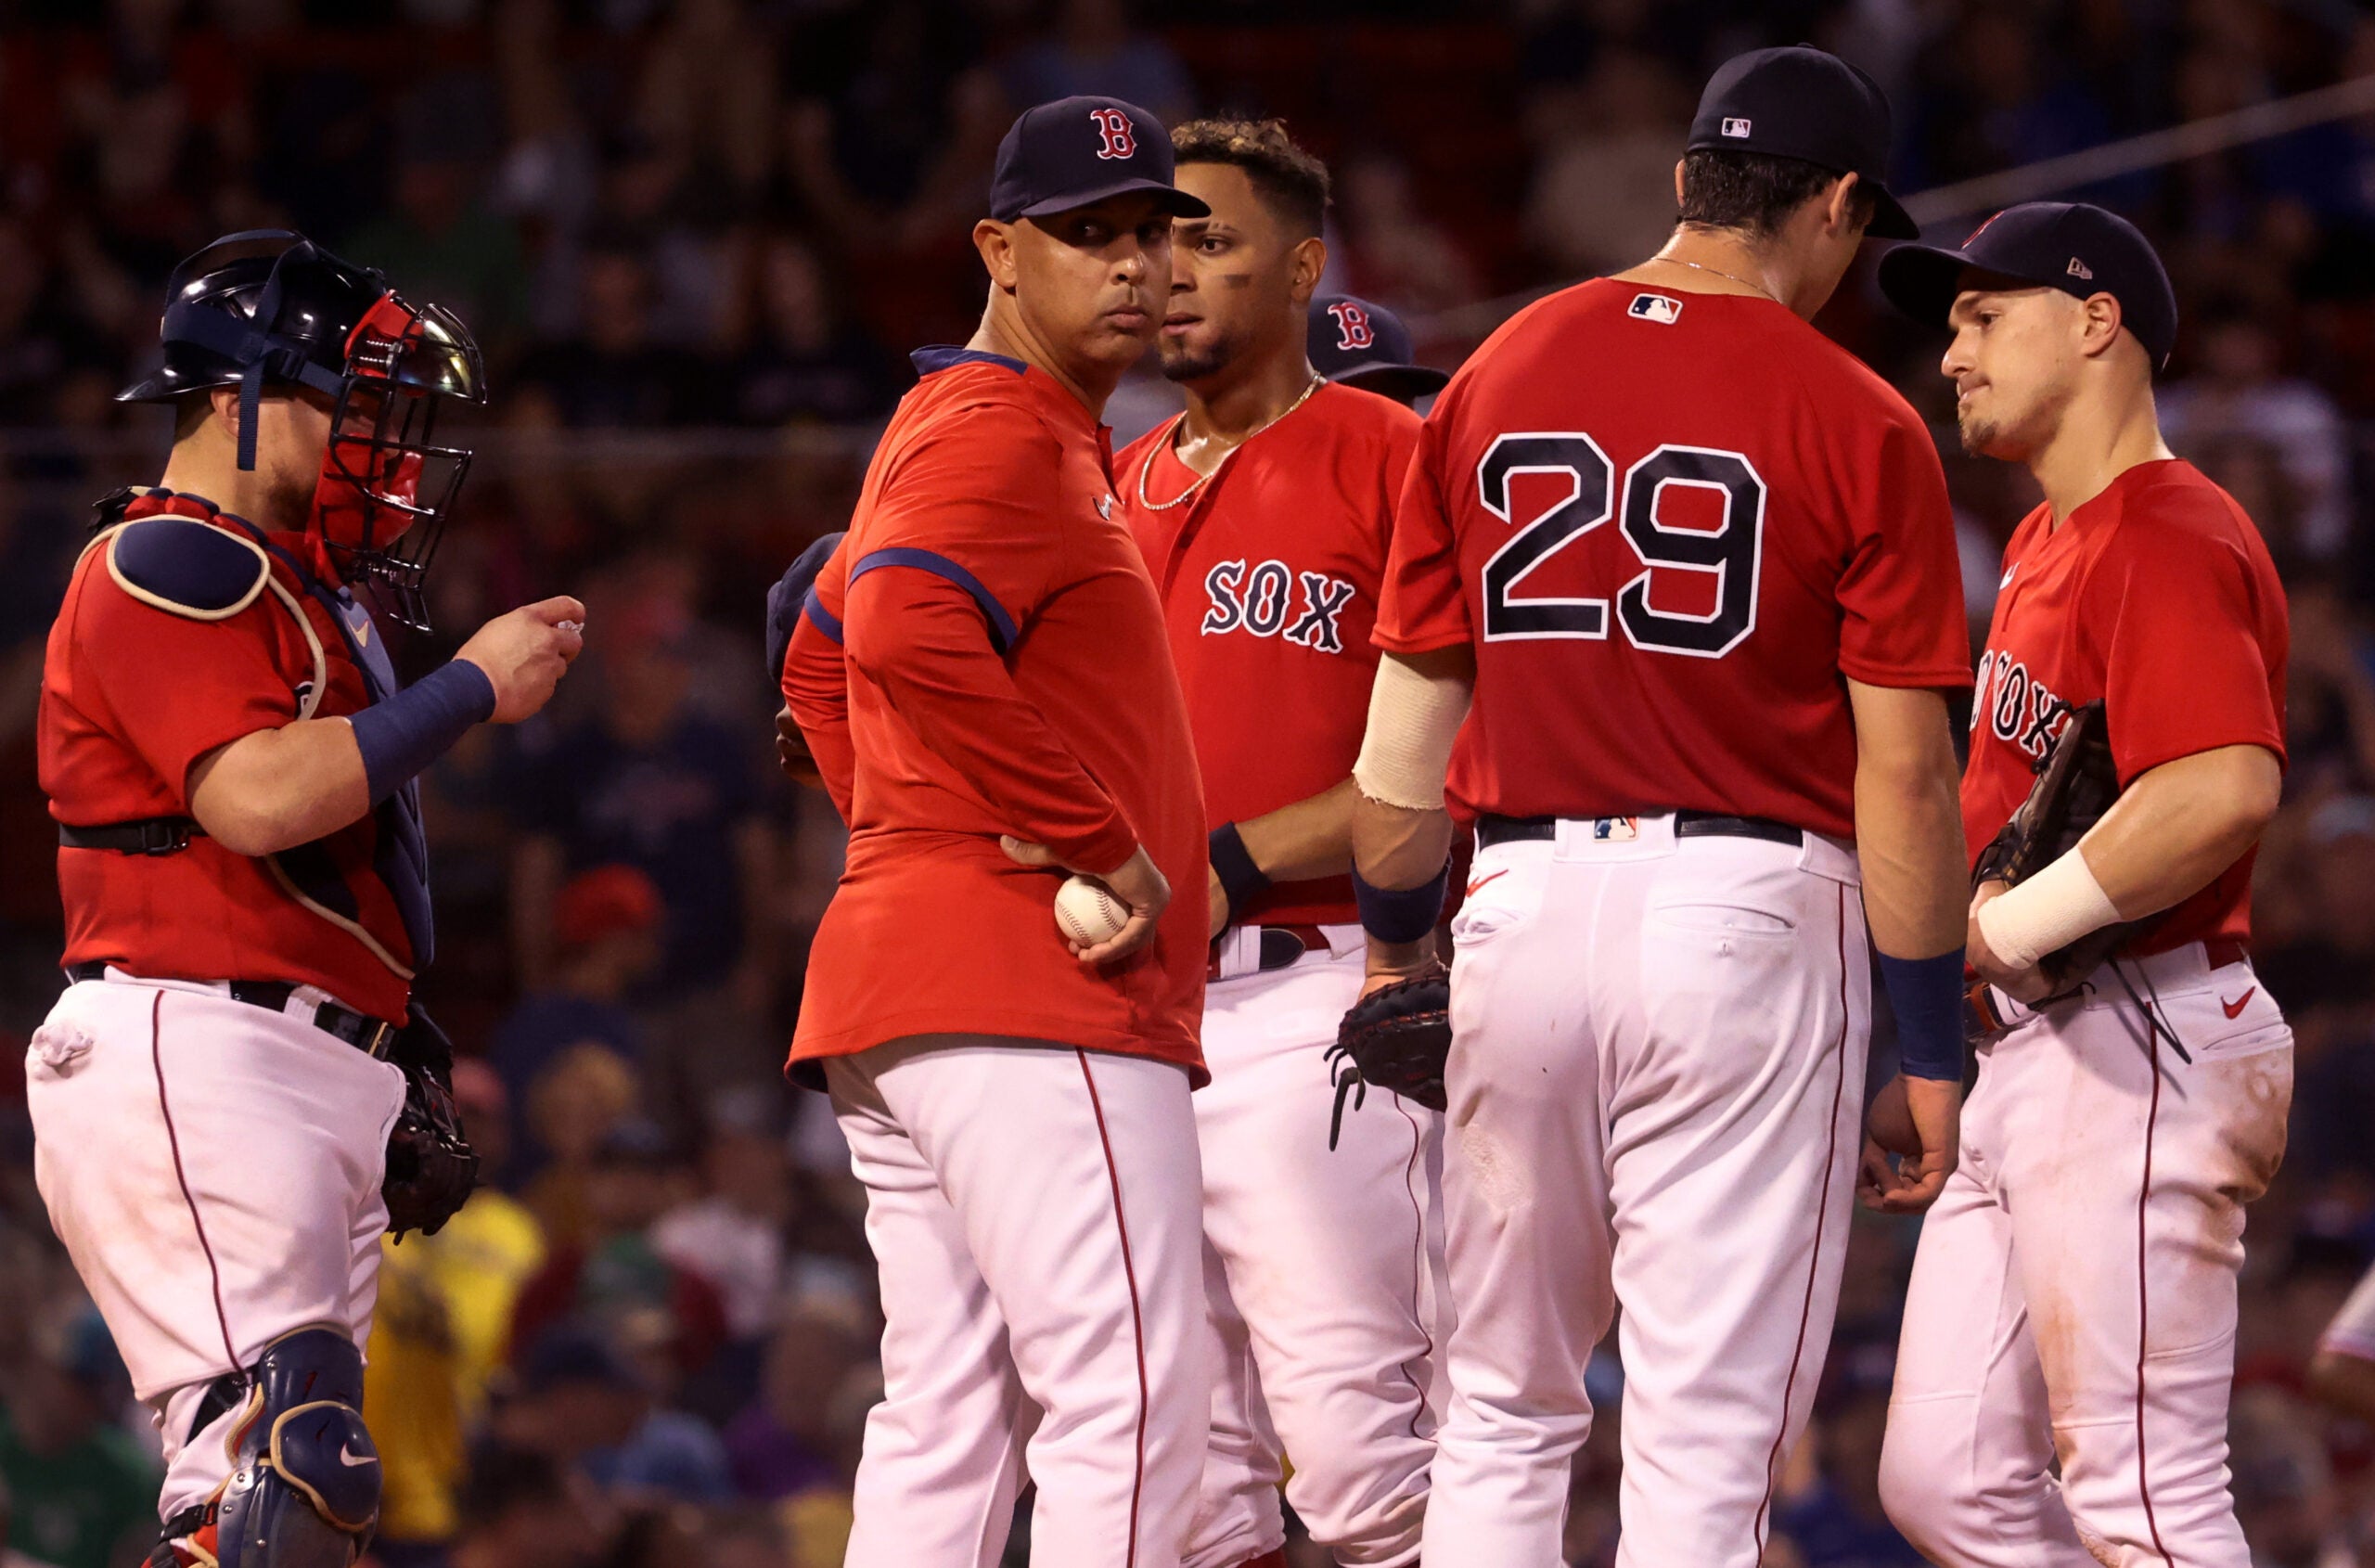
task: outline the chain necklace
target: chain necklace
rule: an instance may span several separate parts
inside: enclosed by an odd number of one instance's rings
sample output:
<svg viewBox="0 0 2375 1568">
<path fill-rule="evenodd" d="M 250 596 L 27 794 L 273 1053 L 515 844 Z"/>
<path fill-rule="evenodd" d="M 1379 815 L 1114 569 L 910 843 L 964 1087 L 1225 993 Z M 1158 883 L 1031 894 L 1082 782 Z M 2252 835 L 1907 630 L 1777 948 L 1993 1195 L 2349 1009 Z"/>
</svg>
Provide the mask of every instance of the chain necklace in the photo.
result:
<svg viewBox="0 0 2375 1568">
<path fill-rule="evenodd" d="M 1297 410 L 1325 383 L 1324 378 L 1315 373 L 1299 396 L 1284 409 L 1251 431 L 1225 453 L 1210 472 L 1200 476 L 1176 497 L 1163 502 L 1153 502 L 1147 494 L 1147 479 L 1154 457 L 1164 443 L 1157 443 L 1150 446 L 1137 476 L 1137 500 L 1144 509 L 1160 512 L 1173 509 L 1190 501 L 1221 469 L 1234 454 L 1253 438 Z"/>
<path fill-rule="evenodd" d="M 1727 271 L 1662 252 L 1650 258 L 1655 261 L 1690 268 L 1721 276 L 1751 289 L 1760 296 L 1778 303 L 1778 299 L 1767 289 L 1756 283 Z"/>
</svg>

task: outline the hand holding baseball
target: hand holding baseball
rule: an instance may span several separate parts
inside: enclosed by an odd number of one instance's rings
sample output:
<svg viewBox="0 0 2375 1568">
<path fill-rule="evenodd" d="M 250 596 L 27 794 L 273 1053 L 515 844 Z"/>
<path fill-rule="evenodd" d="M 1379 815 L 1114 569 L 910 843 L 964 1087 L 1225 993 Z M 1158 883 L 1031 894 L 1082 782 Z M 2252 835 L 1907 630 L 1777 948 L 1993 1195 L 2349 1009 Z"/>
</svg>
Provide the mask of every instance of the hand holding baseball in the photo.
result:
<svg viewBox="0 0 2375 1568">
<path fill-rule="evenodd" d="M 487 623 L 465 643 L 456 657 L 472 663 L 485 674 L 497 697 L 493 723 L 514 724 L 539 712 L 550 699 L 559 679 L 582 649 L 584 607 L 576 599 L 563 596 L 522 606 Z"/>
<path fill-rule="evenodd" d="M 1167 880 L 1141 845 L 1121 867 L 1103 874 L 1080 873 L 1059 893 L 1058 921 L 1070 948 L 1085 966 L 1093 967 L 1128 956 L 1151 942 L 1160 918 L 1173 896 Z M 1099 941 L 1079 941 L 1065 921 L 1066 893 L 1084 932 L 1097 929 L 1110 918 L 1098 909 L 1095 894 L 1104 893 L 1127 912 L 1116 929 Z M 1000 846 L 1011 859 L 1024 866 L 1078 870 L 1062 865 L 1046 846 L 1001 835 Z M 1082 884 L 1083 892 L 1071 893 L 1074 883 Z"/>
</svg>

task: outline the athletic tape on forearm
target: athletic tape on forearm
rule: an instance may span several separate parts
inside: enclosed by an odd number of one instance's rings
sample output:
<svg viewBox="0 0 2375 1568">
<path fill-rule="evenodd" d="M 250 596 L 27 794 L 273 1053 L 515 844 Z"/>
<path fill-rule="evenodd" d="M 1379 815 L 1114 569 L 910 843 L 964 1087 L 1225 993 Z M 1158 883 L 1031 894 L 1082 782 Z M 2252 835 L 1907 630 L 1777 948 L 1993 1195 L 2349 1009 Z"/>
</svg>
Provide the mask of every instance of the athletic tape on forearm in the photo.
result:
<svg viewBox="0 0 2375 1568">
<path fill-rule="evenodd" d="M 1244 844 L 1237 823 L 1227 822 L 1211 830 L 1208 841 L 1208 859 L 1226 900 L 1230 918 L 1233 921 L 1248 902 L 1271 885 L 1271 880 L 1256 865 Z"/>
<path fill-rule="evenodd" d="M 1405 945 L 1418 941 L 1431 932 L 1439 917 L 1447 889 L 1449 862 L 1431 880 L 1415 888 L 1404 890 L 1379 889 L 1368 883 L 1354 868 L 1352 878 L 1361 925 L 1368 934 L 1387 944 Z"/>
<path fill-rule="evenodd" d="M 1962 1079 L 1964 1060 L 1963 983 L 1966 957 L 1963 947 L 1925 959 L 1905 959 L 1880 953 L 1879 966 L 1896 1022 L 1900 1066 L 1906 1076 L 1957 1081 Z"/>
<path fill-rule="evenodd" d="M 1976 918 L 1988 945 L 1997 957 L 2014 968 L 2025 968 L 2083 936 L 2122 919 L 2118 910 L 2101 888 L 2076 845 L 2030 877 L 1981 907 Z"/>
<path fill-rule="evenodd" d="M 1381 658 L 1373 686 L 1367 727 L 1353 776 L 1364 795 L 1380 803 L 1412 810 L 1435 810 L 1444 806 L 1444 781 L 1453 747 L 1470 703 L 1473 683 L 1458 677 L 1430 678 L 1389 654 Z"/>
<path fill-rule="evenodd" d="M 490 677 L 473 662 L 455 659 L 391 698 L 348 716 L 365 765 L 369 800 L 376 806 L 444 753 L 473 726 L 493 717 L 497 699 Z"/>
</svg>

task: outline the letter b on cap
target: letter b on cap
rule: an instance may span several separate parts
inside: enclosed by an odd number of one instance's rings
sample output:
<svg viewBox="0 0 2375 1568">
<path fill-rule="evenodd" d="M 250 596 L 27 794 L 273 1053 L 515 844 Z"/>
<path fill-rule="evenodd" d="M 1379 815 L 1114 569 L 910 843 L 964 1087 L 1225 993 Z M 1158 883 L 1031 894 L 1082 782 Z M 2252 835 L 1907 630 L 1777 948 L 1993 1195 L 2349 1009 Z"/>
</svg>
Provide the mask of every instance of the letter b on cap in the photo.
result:
<svg viewBox="0 0 2375 1568">
<path fill-rule="evenodd" d="M 1090 110 L 1090 116 L 1101 137 L 1098 157 L 1101 160 L 1126 160 L 1132 158 L 1136 150 L 1134 128 L 1128 116 L 1117 108 L 1100 107 Z"/>
</svg>

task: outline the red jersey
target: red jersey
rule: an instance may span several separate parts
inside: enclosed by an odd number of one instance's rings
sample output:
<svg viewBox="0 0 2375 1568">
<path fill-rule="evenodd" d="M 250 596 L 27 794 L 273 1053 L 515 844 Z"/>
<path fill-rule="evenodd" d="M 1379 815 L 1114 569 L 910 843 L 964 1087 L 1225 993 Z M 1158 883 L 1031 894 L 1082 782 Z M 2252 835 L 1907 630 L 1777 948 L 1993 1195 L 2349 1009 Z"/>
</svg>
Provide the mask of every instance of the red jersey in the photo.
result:
<svg viewBox="0 0 2375 1568">
<path fill-rule="evenodd" d="M 1961 790 L 1966 836 L 1975 861 L 2033 788 L 2035 769 L 2070 709 L 2101 700 L 2121 785 L 2170 760 L 2237 743 L 2260 745 L 2284 760 L 2283 713 L 2290 623 L 2283 590 L 2257 528 L 2230 496 L 2186 461 L 2168 459 L 2132 466 L 2054 529 L 2046 506 L 2029 514 L 2010 539 L 1974 699 L 1970 758 Z M 2140 957 L 2215 936 L 2248 940 L 2250 886 L 2254 849 L 2123 950 Z"/>
<path fill-rule="evenodd" d="M 383 660 L 366 611 L 292 564 L 312 555 L 304 535 L 250 532 L 195 498 L 153 491 L 132 501 L 124 525 L 102 535 L 80 559 L 49 638 L 38 723 L 39 775 L 57 822 L 83 829 L 189 813 L 186 775 L 198 759 L 249 734 L 307 718 L 353 714 L 372 700 L 356 651 Z M 70 965 L 103 960 L 152 979 L 272 981 L 313 984 L 375 1018 L 404 1021 L 414 964 L 428 960 L 427 895 L 416 801 L 409 786 L 370 815 L 313 843 L 262 858 L 240 855 L 201 834 L 170 855 L 61 846 L 58 859 Z"/>
<path fill-rule="evenodd" d="M 1370 639 L 1392 531 L 1392 514 L 1421 422 L 1410 410 L 1381 396 L 1331 384 L 1229 455 L 1203 485 L 1174 452 L 1175 420 L 1128 446 L 1116 461 L 1117 490 L 1164 604 L 1172 657 L 1185 693 L 1211 827 L 1260 816 L 1325 790 L 1349 778 L 1362 741 L 1379 652 Z M 1350 923 L 1356 920 L 1349 876 L 1271 886 L 1236 915 L 1243 923 Z M 1187 504 L 1162 509 L 1156 504 L 1195 490 Z"/>
<path fill-rule="evenodd" d="M 1784 307 L 1765 299 L 1667 290 L 1603 278 L 1551 295 L 1505 324 L 1454 378 L 1428 418 L 1401 501 L 1376 638 L 1385 651 L 1415 652 L 1472 643 L 1478 665 L 1473 705 L 1454 754 L 1449 783 L 1455 809 L 1519 816 L 1589 817 L 1687 809 L 1769 818 L 1852 837 L 1855 741 L 1842 675 L 1877 687 L 1946 688 L 1970 683 L 1968 640 L 1947 495 L 1931 436 L 1909 406 L 1878 377 Z"/>
<path fill-rule="evenodd" d="M 1106 431 L 1060 383 L 1021 362 L 971 351 L 938 350 L 916 356 L 925 379 L 901 404 L 872 458 L 848 534 L 816 585 L 841 632 L 847 675 L 838 702 L 828 681 L 785 683 L 802 728 L 847 724 L 847 743 L 817 747 L 819 766 L 850 770 L 832 786 L 852 828 L 845 871 L 813 944 L 793 1060 L 852 1053 L 908 1035 L 965 1033 L 1041 1039 L 1175 1061 L 1203 1077 L 1197 1038 L 1205 969 L 1205 829 L 1191 742 L 1152 583 L 1111 495 Z M 1015 865 L 998 846 L 1001 833 L 1046 844 L 1066 863 L 1109 871 L 1143 845 L 1175 890 L 1155 941 L 1128 958 L 1089 972 L 1070 954 L 1053 918 L 1059 876 Z M 787 669 L 823 650 L 801 645 L 818 622 L 803 615 Z"/>
</svg>

